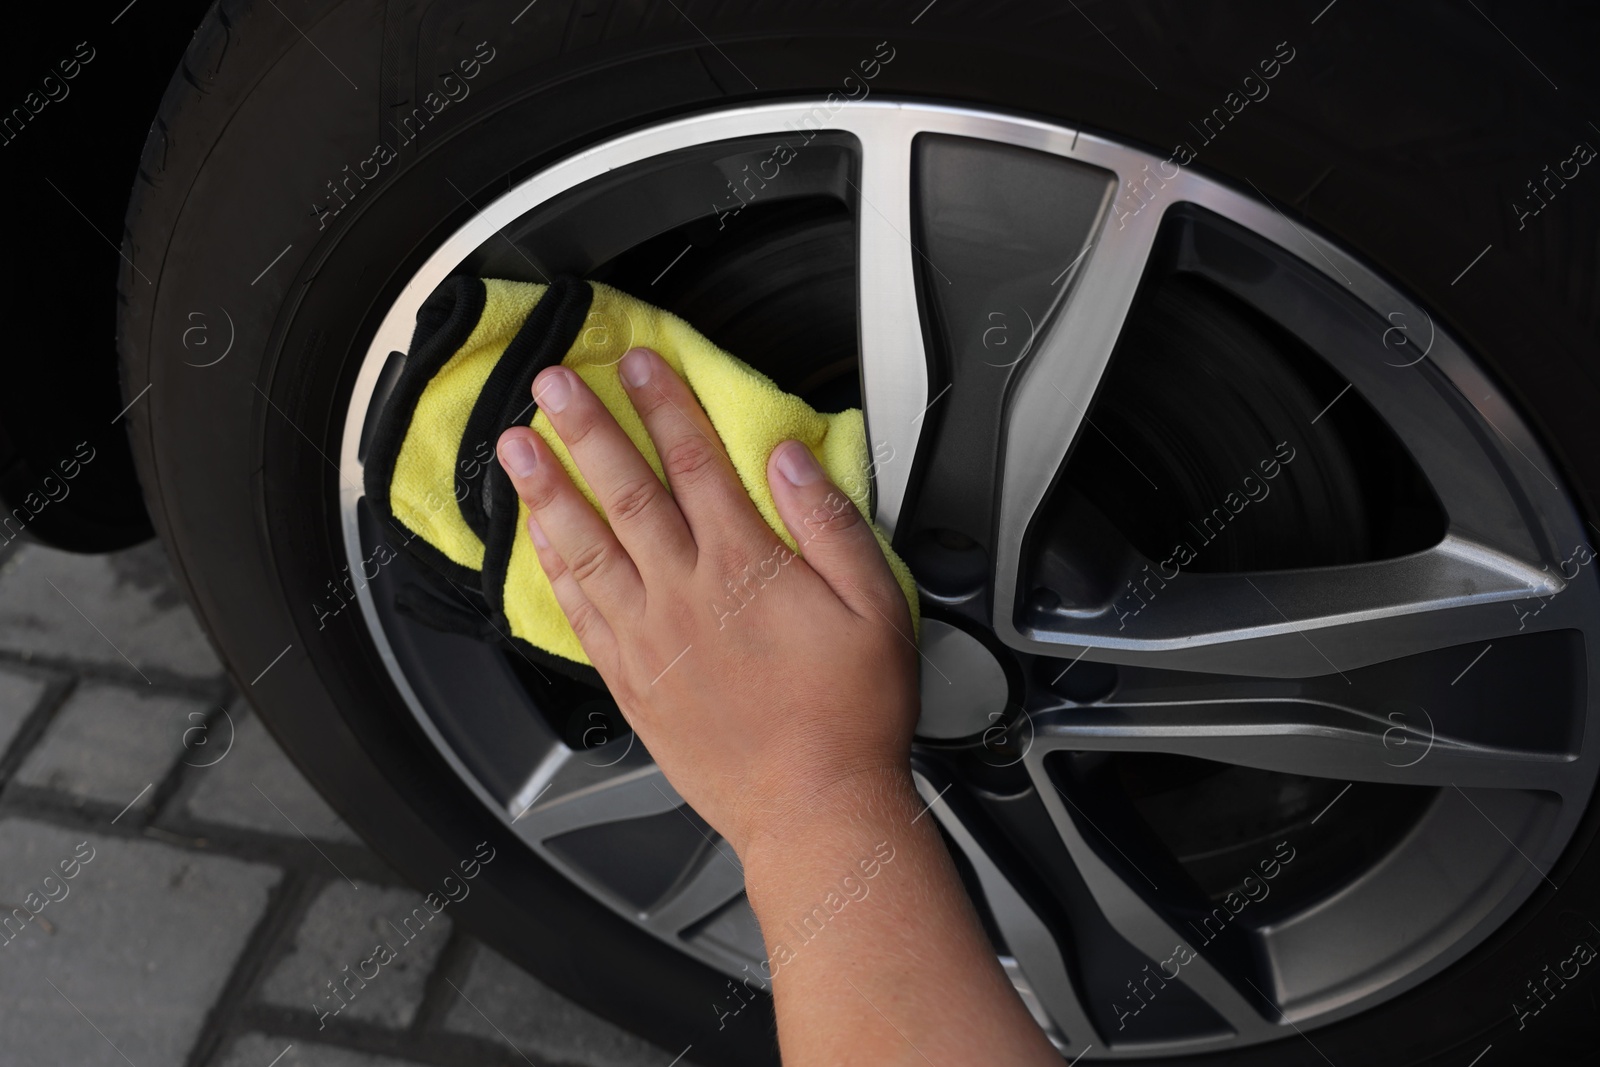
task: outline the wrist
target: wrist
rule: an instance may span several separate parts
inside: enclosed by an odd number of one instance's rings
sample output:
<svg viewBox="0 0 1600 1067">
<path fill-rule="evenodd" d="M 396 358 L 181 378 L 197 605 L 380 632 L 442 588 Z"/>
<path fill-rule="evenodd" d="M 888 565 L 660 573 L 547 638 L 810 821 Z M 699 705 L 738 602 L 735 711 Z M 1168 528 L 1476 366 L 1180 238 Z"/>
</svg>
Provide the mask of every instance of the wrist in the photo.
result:
<svg viewBox="0 0 1600 1067">
<path fill-rule="evenodd" d="M 907 764 L 864 767 L 830 780 L 782 808 L 768 809 L 750 823 L 744 841 L 735 845 L 745 869 L 752 906 L 759 909 L 765 886 L 794 884 L 793 872 L 849 867 L 884 850 L 902 847 L 922 805 Z"/>
</svg>

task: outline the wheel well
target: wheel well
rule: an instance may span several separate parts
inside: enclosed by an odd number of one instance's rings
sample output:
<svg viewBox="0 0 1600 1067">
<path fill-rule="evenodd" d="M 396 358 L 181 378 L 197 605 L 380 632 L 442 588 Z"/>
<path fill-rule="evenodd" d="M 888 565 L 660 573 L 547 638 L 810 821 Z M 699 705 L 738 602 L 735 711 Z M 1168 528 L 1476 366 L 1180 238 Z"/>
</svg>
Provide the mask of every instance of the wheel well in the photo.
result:
<svg viewBox="0 0 1600 1067">
<path fill-rule="evenodd" d="M 181 0 L 172 4 L 134 4 L 111 23 L 88 29 L 71 5 L 30 5 L 27 21 L 11 29 L 11 54 L 20 59 L 0 69 L 0 97 L 10 109 L 0 115 L 0 139 L 14 187 L 32 222 L 10 233 L 0 281 L 17 313 L 8 332 L 8 377 L 0 401 L 0 546 L 26 531 L 37 540 L 72 551 L 109 551 L 152 536 L 120 414 L 125 402 L 117 377 L 115 271 L 138 252 L 124 239 L 123 216 L 153 114 L 210 0 Z"/>
</svg>

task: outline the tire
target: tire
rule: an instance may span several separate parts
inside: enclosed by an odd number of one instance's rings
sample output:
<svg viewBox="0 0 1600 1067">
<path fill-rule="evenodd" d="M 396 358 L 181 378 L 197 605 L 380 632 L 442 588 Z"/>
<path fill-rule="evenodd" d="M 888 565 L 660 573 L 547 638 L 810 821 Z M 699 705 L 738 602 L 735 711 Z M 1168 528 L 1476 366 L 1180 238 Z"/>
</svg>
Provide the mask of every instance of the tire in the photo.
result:
<svg viewBox="0 0 1600 1067">
<path fill-rule="evenodd" d="M 727 978 L 642 933 L 551 869 L 480 805 L 411 718 L 355 612 L 321 620 L 312 605 L 344 566 L 334 461 L 355 366 L 400 284 L 478 206 L 537 169 L 614 134 L 677 115 L 765 98 L 828 93 L 879 40 L 897 48 L 874 93 L 979 106 L 1099 129 L 1154 149 L 1184 137 L 1185 116 L 1203 114 L 1281 40 L 1298 51 L 1294 69 L 1199 162 L 1343 242 L 1431 308 L 1495 376 L 1540 436 L 1585 515 L 1593 517 L 1600 478 L 1597 232 L 1600 178 L 1572 181 L 1536 220 L 1508 208 L 1544 165 L 1565 157 L 1582 129 L 1472 8 L 1402 12 L 1338 5 L 1312 21 L 1267 4 L 1219 13 L 1081 5 L 1050 16 L 1023 4 L 642 5 L 542 0 L 535 5 L 362 0 L 225 0 L 209 12 L 172 80 L 146 143 L 128 213 L 121 300 L 118 336 L 130 433 L 148 509 L 198 612 L 234 677 L 290 756 L 380 854 L 422 886 L 487 842 L 497 851 L 457 918 L 561 993 L 674 1052 L 689 1044 L 704 1064 L 776 1063 L 770 1004 L 713 1027 Z M 1331 1061 L 1399 1065 L 1464 1062 L 1489 1043 L 1512 1062 L 1586 1063 L 1595 1022 L 1581 991 L 1571 990 L 1524 1027 L 1508 1009 L 1524 978 L 1565 957 L 1600 893 L 1593 811 L 1546 885 L 1503 930 L 1434 980 L 1359 1016 L 1316 1030 L 1314 1047 Z M 396 105 L 421 101 L 475 64 L 467 95 L 440 108 L 374 179 L 329 190 L 368 160 Z M 1566 85 L 1594 75 L 1577 43 L 1595 38 L 1566 13 L 1539 19 L 1518 11 L 1511 37 L 1539 38 L 1538 54 Z M 1229 1054 L 1232 1065 L 1321 1061 L 1295 1037 Z M 229 354 L 208 366 L 184 347 L 188 328 L 232 326 Z M 1456 52 L 1413 50 L 1422 39 L 1454 41 Z"/>
</svg>

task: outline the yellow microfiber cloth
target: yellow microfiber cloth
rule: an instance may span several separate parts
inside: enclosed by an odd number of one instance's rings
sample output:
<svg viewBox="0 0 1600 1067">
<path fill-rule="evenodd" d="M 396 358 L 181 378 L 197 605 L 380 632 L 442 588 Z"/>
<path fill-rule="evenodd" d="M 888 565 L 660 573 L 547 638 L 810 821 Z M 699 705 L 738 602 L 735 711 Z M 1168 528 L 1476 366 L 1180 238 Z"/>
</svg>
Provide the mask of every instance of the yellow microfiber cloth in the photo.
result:
<svg viewBox="0 0 1600 1067">
<path fill-rule="evenodd" d="M 675 315 L 599 283 L 561 277 L 548 285 L 489 279 L 453 278 L 423 306 L 407 360 L 383 408 L 366 461 L 366 493 L 376 513 L 409 531 L 404 544 L 435 572 L 462 585 L 477 580 L 495 631 L 581 665 L 589 662 L 554 596 L 523 530 L 527 514 L 494 458 L 494 444 L 505 427 L 524 423 L 540 434 L 603 518 L 605 514 L 548 420 L 531 402 L 531 380 L 543 368 L 560 361 L 584 378 L 660 477 L 660 460 L 618 377 L 617 365 L 630 347 L 651 347 L 688 383 L 708 415 L 756 509 L 785 545 L 805 555 L 778 515 L 766 476 L 769 453 L 782 441 L 795 438 L 808 446 L 830 478 L 870 522 L 870 467 L 862 411 L 819 413 L 761 373 L 718 347 Z M 918 597 L 913 577 L 875 524 L 871 526 L 920 629 Z"/>
</svg>

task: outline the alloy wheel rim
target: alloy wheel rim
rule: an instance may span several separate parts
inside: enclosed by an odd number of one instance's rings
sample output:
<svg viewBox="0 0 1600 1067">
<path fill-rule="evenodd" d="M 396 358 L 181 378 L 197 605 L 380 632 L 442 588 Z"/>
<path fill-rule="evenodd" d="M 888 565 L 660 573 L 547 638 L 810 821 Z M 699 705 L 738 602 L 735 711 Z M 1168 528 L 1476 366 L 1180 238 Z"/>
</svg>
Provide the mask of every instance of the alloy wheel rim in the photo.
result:
<svg viewBox="0 0 1600 1067">
<path fill-rule="evenodd" d="M 1424 310 L 1362 263 L 1267 201 L 1110 139 L 1029 119 L 929 104 L 870 101 L 836 108 L 810 101 L 720 110 L 651 126 L 581 151 L 514 186 L 449 236 L 408 282 L 378 327 L 355 381 L 342 439 L 340 513 L 353 574 L 379 537 L 360 504 L 362 437 L 424 298 L 454 270 L 538 279 L 544 267 L 582 272 L 675 224 L 790 196 L 840 194 L 852 209 L 857 245 L 859 363 L 878 522 L 906 546 L 935 493 L 930 471 L 940 470 L 943 389 L 1003 414 L 987 457 L 996 491 L 972 506 L 985 515 L 980 579 L 923 587 L 931 619 L 994 644 L 1015 676 L 1004 719 L 985 711 L 963 745 L 950 730 L 917 745 L 916 779 L 1003 946 L 1006 970 L 1063 1052 L 1134 1058 L 1255 1044 L 1350 1016 L 1415 986 L 1469 952 L 1542 886 L 1588 806 L 1596 774 L 1585 682 L 1594 669 L 1595 579 L 1573 549 L 1589 542 L 1551 462 L 1498 388 Z M 1098 389 L 1158 258 L 1251 305 L 1328 362 L 1349 390 L 1322 399 L 1369 404 L 1420 467 L 1449 522 L 1437 543 L 1398 556 L 1335 566 L 1239 573 L 1182 573 L 1152 586 L 1140 554 L 1108 556 L 1139 600 L 1072 597 L 1041 585 L 1040 528 L 1078 440 L 1093 433 Z M 760 985 L 762 945 L 732 852 L 687 809 L 639 744 L 587 747 L 516 707 L 514 674 L 481 649 L 473 699 L 516 718 L 514 744 L 534 754 L 522 775 L 490 769 L 457 720 L 464 695 L 436 675 L 465 669 L 460 644 L 439 660 L 435 641 L 392 613 L 382 577 L 357 589 L 363 617 L 390 676 L 425 732 L 479 799 L 551 864 L 623 917 L 728 975 Z M 1099 808 L 1105 753 L 1161 753 L 1346 784 L 1312 826 L 1357 787 L 1413 787 L 1427 794 L 1381 857 L 1295 912 L 1208 907 L 1177 865 L 1140 864 L 1150 843 Z M 1021 233 L 1023 266 L 982 296 L 1015 299 L 1029 326 L 1024 354 L 998 353 L 999 387 L 929 371 L 973 346 L 971 322 L 939 339 L 941 284 L 959 288 L 929 257 L 944 225 L 926 215 L 938 178 L 992 165 L 998 191 L 1013 167 L 1021 190 L 1054 175 L 1046 202 L 980 221 L 979 231 Z M 653 818 L 681 819 L 703 842 L 642 901 L 550 843 L 591 829 Z M 598 209 L 580 202 L 597 183 L 656 182 L 677 173 L 649 225 L 623 217 L 588 247 L 572 233 Z M 1507 732 L 1486 702 L 1506 695 L 1511 664 L 1542 670 L 1545 704 L 1529 739 Z M 1110 685 L 1063 695 L 1042 677 L 1110 671 Z M 1043 218 L 1052 237 L 1028 247 L 1025 229 Z M 800 146 L 769 175 L 777 141 Z M 602 729 L 599 707 L 572 713 Z M 1393 945 L 1397 914 L 1413 936 Z M 1048 256 L 1060 274 L 1038 287 Z"/>
</svg>

